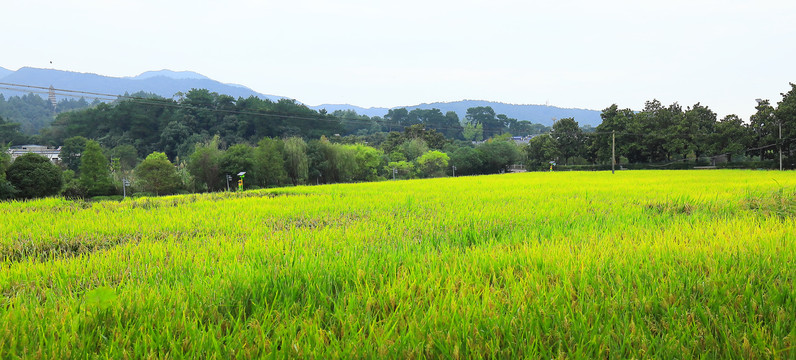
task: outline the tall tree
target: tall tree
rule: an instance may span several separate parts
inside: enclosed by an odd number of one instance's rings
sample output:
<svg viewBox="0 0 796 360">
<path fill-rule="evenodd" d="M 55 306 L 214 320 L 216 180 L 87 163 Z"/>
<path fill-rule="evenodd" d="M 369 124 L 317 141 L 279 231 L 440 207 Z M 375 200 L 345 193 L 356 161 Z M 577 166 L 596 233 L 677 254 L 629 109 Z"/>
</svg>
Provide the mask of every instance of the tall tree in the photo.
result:
<svg viewBox="0 0 796 360">
<path fill-rule="evenodd" d="M 221 169 L 221 160 L 223 153 L 219 148 L 219 136 L 215 135 L 212 140 L 203 143 L 196 144 L 193 154 L 189 157 L 188 166 L 188 170 L 196 181 L 199 189 L 203 189 L 210 192 L 218 190 L 222 188 L 224 183 L 223 176 Z"/>
<path fill-rule="evenodd" d="M 20 145 L 24 142 L 27 141 L 27 137 L 20 131 L 20 124 L 16 123 L 8 122 L 1 117 L 0 118 L 0 144 L 4 145 L 9 144 L 16 145 Z"/>
<path fill-rule="evenodd" d="M 582 155 L 584 151 L 584 137 L 582 131 L 578 125 L 574 118 L 564 118 L 554 123 L 551 135 L 557 142 L 560 155 L 564 158 L 564 164 L 568 163 L 571 158 Z"/>
<path fill-rule="evenodd" d="M 0 144 L 0 200 L 4 200 L 9 199 L 14 197 L 18 190 L 6 179 L 6 170 L 11 163 L 10 156 L 6 151 L 7 150 L 4 144 Z"/>
<path fill-rule="evenodd" d="M 85 189 L 88 196 L 92 196 L 107 195 L 112 193 L 114 189 L 109 169 L 109 164 L 107 159 L 104 155 L 100 146 L 96 141 L 88 140 L 80 158 L 80 184 Z"/>
<path fill-rule="evenodd" d="M 753 143 L 757 150 L 753 151 L 753 154 L 758 155 L 763 159 L 775 159 L 777 150 L 776 146 L 778 139 L 778 123 L 775 114 L 775 108 L 771 106 L 768 100 L 761 100 L 756 107 L 756 113 L 750 117 L 750 128 L 753 135 Z"/>
<path fill-rule="evenodd" d="M 82 136 L 74 136 L 65 140 L 59 155 L 62 162 L 68 169 L 78 172 L 81 164 L 80 157 L 86 146 L 88 139 Z"/>
<path fill-rule="evenodd" d="M 610 163 L 614 144 L 616 149 L 616 160 L 618 163 L 620 156 L 625 155 L 625 151 L 629 144 L 638 138 L 625 134 L 633 120 L 634 111 L 627 109 L 619 109 L 618 105 L 613 104 L 602 111 L 601 116 L 602 121 L 596 128 L 597 134 L 591 136 L 590 150 L 594 153 L 597 161 L 604 163 Z"/>
<path fill-rule="evenodd" d="M 745 150 L 751 146 L 752 142 L 752 133 L 740 117 L 733 115 L 728 115 L 715 124 L 715 132 L 708 137 L 707 144 L 709 151 L 713 154 L 724 154 L 728 155 L 728 160 L 732 160 L 732 155 L 744 154 Z"/>
<path fill-rule="evenodd" d="M 285 166 L 284 142 L 279 139 L 266 138 L 260 140 L 257 147 L 254 151 L 254 176 L 257 180 L 260 186 L 267 187 L 278 186 L 286 183 L 288 178 Z"/>
<path fill-rule="evenodd" d="M 222 174 L 226 174 L 235 175 L 241 172 L 246 172 L 247 174 L 255 175 L 254 166 L 254 149 L 250 146 L 246 144 L 237 144 L 228 148 L 221 157 L 220 162 L 220 169 Z"/>
<path fill-rule="evenodd" d="M 554 137 L 545 134 L 533 137 L 525 147 L 526 157 L 526 169 L 531 170 L 535 170 L 546 169 L 550 161 L 557 161 L 559 154 L 558 150 L 559 148 Z"/>
<path fill-rule="evenodd" d="M 498 118 L 494 110 L 489 106 L 471 107 L 467 109 L 465 119 L 466 124 L 470 124 L 474 126 L 480 123 L 483 129 L 483 134 L 485 138 L 492 137 L 501 134 L 505 131 L 505 116 L 502 118 Z"/>
<path fill-rule="evenodd" d="M 796 139 L 796 84 L 790 82 L 791 89 L 786 93 L 781 94 L 783 98 L 778 104 L 775 114 L 775 120 L 778 127 L 777 138 L 780 138 L 779 133 L 779 126 L 781 126 L 781 138 L 791 140 L 777 140 L 781 145 L 782 152 L 787 158 L 785 167 L 792 168 L 796 167 L 796 156 L 790 155 L 794 147 L 794 139 Z"/>
<path fill-rule="evenodd" d="M 296 137 L 290 137 L 284 141 L 285 165 L 287 173 L 293 185 L 304 184 L 308 177 L 308 167 L 307 144 L 302 138 Z"/>
</svg>

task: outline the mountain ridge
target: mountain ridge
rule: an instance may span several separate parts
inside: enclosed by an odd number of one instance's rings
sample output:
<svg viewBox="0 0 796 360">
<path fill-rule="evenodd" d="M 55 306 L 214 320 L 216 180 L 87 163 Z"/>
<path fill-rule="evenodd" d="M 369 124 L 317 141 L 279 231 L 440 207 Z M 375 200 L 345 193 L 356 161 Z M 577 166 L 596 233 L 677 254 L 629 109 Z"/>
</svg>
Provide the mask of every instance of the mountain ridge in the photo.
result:
<svg viewBox="0 0 796 360">
<path fill-rule="evenodd" d="M 49 69 L 43 69 L 28 67 L 23 67 L 2 77 L 3 82 L 42 87 L 52 86 L 57 89 L 72 90 L 118 95 L 142 91 L 155 94 L 167 98 L 171 98 L 178 92 L 187 92 L 193 88 L 204 89 L 221 94 L 226 94 L 236 98 L 254 96 L 275 101 L 284 97 L 259 93 L 247 87 L 235 84 L 226 84 L 208 78 L 198 73 L 190 72 L 158 71 L 141 73 L 145 78 L 129 77 L 112 77 L 95 74 Z M 20 96 L 30 92 L 26 90 L 18 91 L 3 89 L 0 92 L 6 96 Z M 196 74 L 191 78 L 175 78 L 169 76 L 183 76 L 187 74 Z"/>
<path fill-rule="evenodd" d="M 175 71 L 166 69 L 154 71 L 147 71 L 132 77 L 112 77 L 89 73 L 84 73 L 60 70 L 23 67 L 15 71 L 0 67 L 0 78 L 3 82 L 45 87 L 53 86 L 55 88 L 116 95 L 130 94 L 142 91 L 168 98 L 179 92 L 186 92 L 193 88 L 204 89 L 221 94 L 229 95 L 235 98 L 253 96 L 274 101 L 289 97 L 259 93 L 243 85 L 222 83 L 192 71 Z M 329 113 L 339 110 L 352 110 L 361 115 L 383 117 L 392 109 L 405 108 L 409 110 L 438 108 L 444 113 L 452 110 L 463 120 L 466 115 L 466 110 L 471 107 L 484 106 L 491 106 L 496 114 L 504 114 L 510 118 L 551 126 L 556 119 L 572 117 L 581 125 L 597 126 L 601 122 L 600 111 L 576 108 L 561 108 L 547 105 L 515 104 L 482 100 L 462 100 L 449 102 L 432 102 L 406 106 L 386 107 L 364 107 L 348 104 L 324 104 L 307 107 L 314 110 L 326 109 Z M 0 93 L 7 97 L 28 94 L 28 90 L 17 91 L 0 88 Z"/>
</svg>

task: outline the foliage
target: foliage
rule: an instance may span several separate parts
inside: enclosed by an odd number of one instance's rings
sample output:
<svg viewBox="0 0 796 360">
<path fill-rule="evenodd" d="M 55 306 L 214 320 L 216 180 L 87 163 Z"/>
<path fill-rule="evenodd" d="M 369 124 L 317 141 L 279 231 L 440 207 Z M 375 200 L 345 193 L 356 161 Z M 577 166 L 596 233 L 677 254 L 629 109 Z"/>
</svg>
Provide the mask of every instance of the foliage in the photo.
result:
<svg viewBox="0 0 796 360">
<path fill-rule="evenodd" d="M 482 153 L 483 163 L 482 173 L 489 174 L 499 173 L 507 171 L 511 165 L 518 164 L 522 159 L 522 155 L 518 147 L 513 142 L 507 141 L 489 141 L 476 148 Z"/>
<path fill-rule="evenodd" d="M 27 141 L 27 137 L 20 131 L 20 123 L 14 123 L 4 120 L 2 116 L 0 116 L 0 143 L 3 147 L 7 144 L 20 145 Z"/>
<path fill-rule="evenodd" d="M 531 139 L 525 147 L 526 159 L 525 165 L 527 170 L 538 170 L 548 168 L 550 161 L 556 161 L 559 156 L 559 148 L 554 137 L 546 135 L 540 135 Z"/>
<path fill-rule="evenodd" d="M 460 147 L 449 153 L 449 164 L 452 166 L 456 166 L 456 173 L 458 176 L 467 175 L 472 175 L 481 174 L 483 170 L 483 153 L 475 148 L 467 147 Z"/>
<path fill-rule="evenodd" d="M 439 177 L 444 176 L 448 166 L 449 156 L 442 152 L 435 150 L 431 150 L 421 156 L 417 159 L 418 171 L 421 177 Z"/>
<path fill-rule="evenodd" d="M 385 170 L 392 178 L 393 176 L 397 179 L 405 179 L 409 178 L 413 176 L 415 167 L 413 162 L 409 162 L 404 160 L 389 162 L 385 168 Z"/>
<path fill-rule="evenodd" d="M 471 123 L 464 124 L 463 133 L 463 138 L 469 141 L 482 141 L 484 137 L 483 125 L 479 123 L 475 124 Z"/>
<path fill-rule="evenodd" d="M 203 190 L 210 191 L 215 191 L 222 189 L 227 180 L 223 178 L 226 174 L 222 173 L 221 166 L 221 161 L 223 153 L 219 148 L 219 136 L 215 136 L 212 140 L 204 143 L 196 144 L 193 153 L 189 158 L 187 168 L 191 175 L 193 175 L 198 187 Z"/>
<path fill-rule="evenodd" d="M 284 140 L 284 144 L 285 166 L 287 174 L 293 185 L 304 184 L 308 177 L 308 166 L 307 145 L 305 141 L 298 137 L 291 137 Z"/>
<path fill-rule="evenodd" d="M 81 160 L 80 157 L 86 146 L 88 139 L 82 136 L 76 136 L 65 139 L 61 148 L 59 156 L 62 162 L 66 167 L 68 169 L 78 172 L 81 164 Z"/>
<path fill-rule="evenodd" d="M 61 170 L 55 165 L 51 163 L 47 157 L 32 153 L 28 153 L 20 156 L 13 161 L 6 171 L 6 178 L 13 187 L 19 191 L 15 193 L 15 196 L 26 199 L 51 196 L 58 194 L 62 186 L 62 179 Z"/>
<path fill-rule="evenodd" d="M 550 135 L 555 141 L 558 150 L 558 154 L 563 158 L 564 165 L 573 157 L 577 156 L 583 152 L 584 146 L 584 139 L 583 134 L 576 121 L 572 118 L 565 118 L 557 121 L 553 124 L 553 129 Z"/>
<path fill-rule="evenodd" d="M 144 159 L 135 169 L 135 174 L 137 181 L 136 186 L 142 190 L 157 195 L 168 194 L 172 194 L 178 191 L 182 186 L 181 180 L 174 165 L 168 159 L 164 152 L 153 152 Z"/>
<path fill-rule="evenodd" d="M 237 174 L 244 172 L 248 175 L 255 175 L 255 166 L 254 149 L 250 146 L 246 144 L 236 144 L 227 149 L 220 158 L 220 170 L 223 177 L 226 174 L 232 175 L 233 179 L 237 179 Z M 254 183 L 257 184 L 256 178 Z"/>
<path fill-rule="evenodd" d="M 100 146 L 96 141 L 90 140 L 86 142 L 85 147 L 80 158 L 80 174 L 79 181 L 82 187 L 85 188 L 88 196 L 96 196 L 109 195 L 113 193 L 114 189 L 109 169 L 109 164 L 107 159 L 104 155 Z"/>
<path fill-rule="evenodd" d="M 272 187 L 287 184 L 288 178 L 285 168 L 285 162 L 284 143 L 281 139 L 264 138 L 258 142 L 257 147 L 254 151 L 254 176 L 257 180 L 258 185 L 265 187 Z"/>
</svg>

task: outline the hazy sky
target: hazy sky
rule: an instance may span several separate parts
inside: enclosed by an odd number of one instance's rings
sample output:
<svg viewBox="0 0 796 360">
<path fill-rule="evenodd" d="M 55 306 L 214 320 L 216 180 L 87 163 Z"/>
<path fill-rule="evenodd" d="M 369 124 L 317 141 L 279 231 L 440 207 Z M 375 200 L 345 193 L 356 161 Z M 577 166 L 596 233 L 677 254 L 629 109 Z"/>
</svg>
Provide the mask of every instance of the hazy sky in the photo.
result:
<svg viewBox="0 0 796 360">
<path fill-rule="evenodd" d="M 290 97 L 311 105 L 326 103 L 347 103 L 363 106 L 395 107 L 426 102 L 472 99 L 522 104 L 544 104 L 600 110 L 614 103 L 637 110 L 654 97 L 666 105 L 677 102 L 685 108 L 699 102 L 712 108 L 721 117 L 734 112 L 746 119 L 754 112 L 755 98 L 767 98 L 776 103 L 796 79 L 796 1 L 749 1 L 630 1 L 602 0 L 542 1 L 468 0 L 446 1 L 301 0 L 279 1 L 113 1 L 109 0 L 59 1 L 26 0 L 3 2 L 0 23 L 5 30 L 0 47 L 0 66 L 12 70 L 25 66 L 130 77 L 151 69 L 192 70 L 222 82 L 242 84 L 263 93 Z"/>
</svg>

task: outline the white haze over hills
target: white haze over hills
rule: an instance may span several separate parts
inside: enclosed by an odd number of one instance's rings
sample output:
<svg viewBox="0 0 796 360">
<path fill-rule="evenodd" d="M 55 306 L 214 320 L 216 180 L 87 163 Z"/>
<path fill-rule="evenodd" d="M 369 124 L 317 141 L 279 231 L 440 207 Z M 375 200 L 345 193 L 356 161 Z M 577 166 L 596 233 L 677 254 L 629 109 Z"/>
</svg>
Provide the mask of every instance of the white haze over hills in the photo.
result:
<svg viewBox="0 0 796 360">
<path fill-rule="evenodd" d="M 117 95 L 130 94 L 142 91 L 169 98 L 178 92 L 186 92 L 193 88 L 201 88 L 222 94 L 226 94 L 236 98 L 253 96 L 274 101 L 289 97 L 259 93 L 243 85 L 222 83 L 192 71 L 174 71 L 170 70 L 148 71 L 132 77 L 111 77 L 94 74 L 27 67 L 23 67 L 16 71 L 0 68 L 0 82 L 45 87 L 53 86 L 58 89 L 100 93 Z M 492 101 L 476 100 L 463 100 L 451 102 L 436 102 L 394 107 L 391 109 L 405 107 L 409 110 L 438 108 L 443 112 L 454 111 L 463 121 L 467 108 L 481 106 L 491 106 L 497 114 L 504 114 L 511 118 L 529 121 L 549 126 L 557 119 L 572 117 L 582 125 L 598 126 L 600 122 L 600 111 L 585 109 L 569 109 L 546 105 L 510 104 Z M 383 117 L 391 108 L 382 107 L 366 108 L 348 104 L 322 104 L 307 107 L 317 110 L 325 109 L 329 113 L 339 110 L 353 110 L 362 115 Z M 25 92 L 0 89 L 0 93 L 6 97 L 23 95 Z"/>
</svg>

